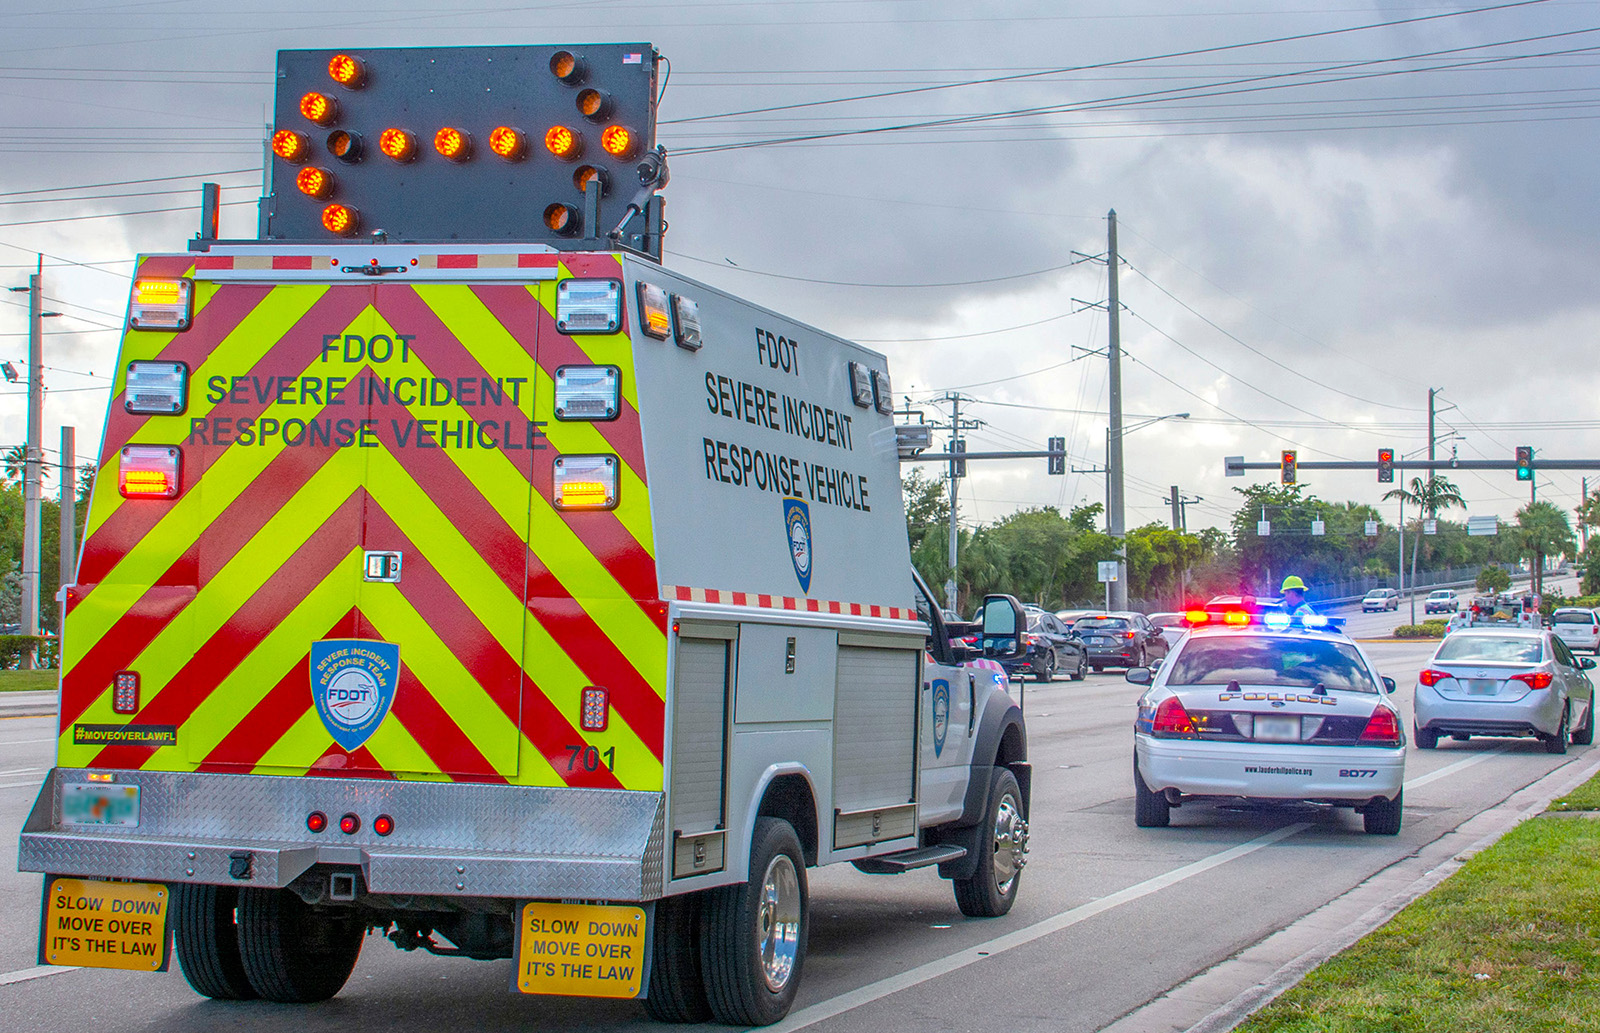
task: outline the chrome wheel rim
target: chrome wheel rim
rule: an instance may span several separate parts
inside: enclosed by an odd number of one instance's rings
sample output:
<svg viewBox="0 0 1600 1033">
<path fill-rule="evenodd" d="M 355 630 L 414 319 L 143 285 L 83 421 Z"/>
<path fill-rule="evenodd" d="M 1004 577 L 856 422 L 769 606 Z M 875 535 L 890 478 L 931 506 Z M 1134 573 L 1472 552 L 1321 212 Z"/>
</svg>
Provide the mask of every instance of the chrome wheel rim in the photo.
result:
<svg viewBox="0 0 1600 1033">
<path fill-rule="evenodd" d="M 797 872 L 792 859 L 786 854 L 779 854 L 769 862 L 763 879 L 756 915 L 756 933 L 765 983 L 771 992 L 782 992 L 792 976 L 798 951 L 798 942 L 801 925 L 801 898 Z"/>
<path fill-rule="evenodd" d="M 994 826 L 993 865 L 996 889 L 1003 895 L 1009 892 L 1026 860 L 1028 836 L 1027 823 L 1022 817 L 1015 797 L 1008 791 L 997 806 Z"/>
</svg>

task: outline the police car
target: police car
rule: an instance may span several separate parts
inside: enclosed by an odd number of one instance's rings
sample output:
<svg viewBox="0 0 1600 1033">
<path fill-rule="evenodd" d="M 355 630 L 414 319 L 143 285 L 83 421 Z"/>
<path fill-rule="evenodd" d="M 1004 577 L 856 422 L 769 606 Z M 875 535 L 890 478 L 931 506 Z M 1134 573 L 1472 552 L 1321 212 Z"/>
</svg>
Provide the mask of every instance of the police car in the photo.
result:
<svg viewBox="0 0 1600 1033">
<path fill-rule="evenodd" d="M 1259 615 L 1231 610 L 1220 617 L 1195 610 L 1187 616 L 1192 629 L 1157 673 L 1143 668 L 1128 672 L 1128 681 L 1149 686 L 1139 700 L 1135 731 L 1135 820 L 1139 827 L 1167 827 L 1172 808 L 1194 801 L 1307 802 L 1353 808 L 1362 814 L 1367 833 L 1393 835 L 1401 829 L 1405 744 L 1402 721 L 1386 697 L 1395 690 L 1394 680 L 1380 676 L 1358 646 L 1339 630 L 1340 621 L 1316 616 L 1292 618 L 1282 612 Z"/>
</svg>

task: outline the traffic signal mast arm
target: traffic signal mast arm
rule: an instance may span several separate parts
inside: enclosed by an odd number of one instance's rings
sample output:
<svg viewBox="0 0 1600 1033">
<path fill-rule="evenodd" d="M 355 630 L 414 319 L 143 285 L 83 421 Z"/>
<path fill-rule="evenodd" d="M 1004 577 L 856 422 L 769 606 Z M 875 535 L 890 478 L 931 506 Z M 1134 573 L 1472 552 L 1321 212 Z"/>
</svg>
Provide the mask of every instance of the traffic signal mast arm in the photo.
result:
<svg viewBox="0 0 1600 1033">
<path fill-rule="evenodd" d="M 1420 459 L 1403 461 L 1397 458 L 1393 465 L 1399 471 L 1495 470 L 1516 471 L 1519 467 L 1515 460 Z M 1537 470 L 1572 471 L 1600 470 L 1600 459 L 1566 459 L 1560 460 L 1539 458 L 1535 464 Z M 1358 461 L 1302 461 L 1296 463 L 1300 470 L 1332 470 L 1377 471 L 1377 462 Z M 1225 471 L 1230 476 L 1242 475 L 1245 470 L 1281 471 L 1281 461 L 1235 462 L 1226 464 Z M 1041 453 L 1009 453 L 1013 455 L 1045 454 Z"/>
</svg>

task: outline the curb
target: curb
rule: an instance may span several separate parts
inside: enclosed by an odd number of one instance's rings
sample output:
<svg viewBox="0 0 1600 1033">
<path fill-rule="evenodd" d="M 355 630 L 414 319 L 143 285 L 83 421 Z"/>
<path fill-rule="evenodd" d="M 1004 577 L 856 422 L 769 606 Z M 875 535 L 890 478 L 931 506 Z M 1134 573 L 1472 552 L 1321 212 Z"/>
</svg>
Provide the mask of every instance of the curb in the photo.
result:
<svg viewBox="0 0 1600 1033">
<path fill-rule="evenodd" d="M 52 690 L 36 692 L 16 692 L 0 693 L 0 718 L 53 716 L 57 713 L 58 693 Z"/>
<path fill-rule="evenodd" d="M 1228 959 L 1196 975 L 1102 1029 L 1101 1033 L 1226 1033 L 1300 981 L 1316 967 L 1376 929 L 1457 870 L 1469 858 L 1494 843 L 1514 826 L 1543 812 L 1551 802 L 1600 772 L 1600 750 L 1575 758 L 1380 871 L 1338 897 Z"/>
</svg>

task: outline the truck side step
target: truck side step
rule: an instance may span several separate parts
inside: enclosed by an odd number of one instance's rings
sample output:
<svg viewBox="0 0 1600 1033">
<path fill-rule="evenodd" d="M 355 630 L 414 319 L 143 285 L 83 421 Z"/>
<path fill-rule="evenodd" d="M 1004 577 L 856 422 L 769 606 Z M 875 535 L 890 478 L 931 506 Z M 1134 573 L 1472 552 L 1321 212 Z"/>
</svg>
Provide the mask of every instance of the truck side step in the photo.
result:
<svg viewBox="0 0 1600 1033">
<path fill-rule="evenodd" d="M 960 859 L 966 856 L 967 848 L 951 844 L 939 844 L 853 861 L 854 866 L 860 871 L 871 874 L 897 874 L 920 868 Z"/>
</svg>

